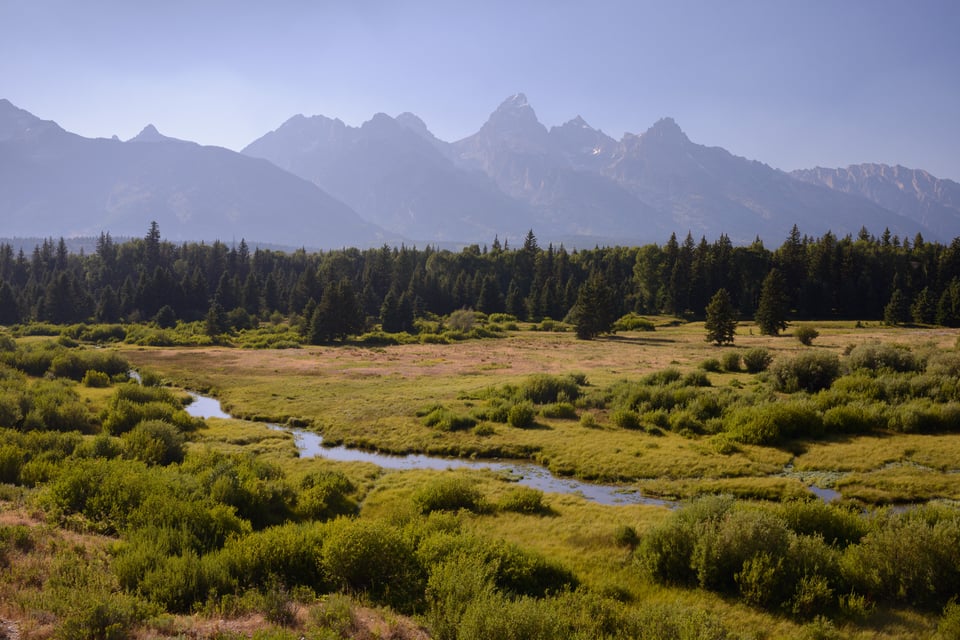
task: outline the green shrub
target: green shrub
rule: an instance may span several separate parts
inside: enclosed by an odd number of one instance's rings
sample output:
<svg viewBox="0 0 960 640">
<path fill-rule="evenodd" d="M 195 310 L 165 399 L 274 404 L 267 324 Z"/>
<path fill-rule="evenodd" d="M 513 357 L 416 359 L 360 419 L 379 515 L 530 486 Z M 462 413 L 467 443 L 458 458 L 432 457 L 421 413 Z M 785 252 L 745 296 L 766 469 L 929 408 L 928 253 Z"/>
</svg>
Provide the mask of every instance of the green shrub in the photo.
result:
<svg viewBox="0 0 960 640">
<path fill-rule="evenodd" d="M 258 587 L 267 583 L 272 575 L 280 579 L 289 587 L 300 586 L 309 587 L 319 592 L 328 590 L 331 586 L 324 572 L 321 552 L 328 530 L 325 526 L 315 523 L 285 524 L 268 528 L 240 537 L 234 537 L 227 542 L 220 554 L 220 560 L 227 568 L 231 576 L 242 587 Z"/>
<path fill-rule="evenodd" d="M 74 607 L 63 616 L 58 625 L 56 637 L 62 640 L 126 640 L 130 637 L 134 625 L 143 619 L 144 615 L 138 611 L 138 606 L 131 604 L 131 597 L 118 594 L 105 594 L 105 598 L 98 602 L 90 602 L 85 606 Z"/>
<path fill-rule="evenodd" d="M 440 431 L 446 431 L 446 432 L 467 430 L 472 428 L 476 425 L 477 420 L 470 416 L 460 416 L 443 407 L 437 407 L 424 417 L 424 424 L 429 427 L 435 428 Z"/>
<path fill-rule="evenodd" d="M 573 420 L 578 418 L 574 405 L 568 402 L 558 402 L 553 404 L 547 405 L 541 409 L 541 413 L 544 417 L 552 419 L 560 419 Z"/>
<path fill-rule="evenodd" d="M 802 390 L 812 393 L 829 387 L 838 376 L 840 367 L 839 360 L 835 354 L 813 351 L 803 353 L 790 359 L 777 361 L 771 369 L 771 379 L 776 390 L 790 393 Z"/>
<path fill-rule="evenodd" d="M 707 387 L 711 386 L 710 378 L 702 371 L 692 371 L 684 376 L 681 384 L 685 386 L 696 387 Z"/>
<path fill-rule="evenodd" d="M 127 456 L 150 465 L 165 465 L 182 462 L 185 454 L 183 434 L 173 425 L 162 420 L 146 420 L 139 423 L 130 431 L 124 434 L 121 439 Z"/>
<path fill-rule="evenodd" d="M 464 477 L 455 476 L 441 478 L 433 481 L 420 488 L 413 496 L 414 503 L 421 513 L 429 513 L 435 511 L 456 511 L 462 509 L 475 512 L 481 512 L 485 507 L 485 502 L 481 493 L 471 481 Z"/>
<path fill-rule="evenodd" d="M 641 428 L 640 417 L 636 411 L 625 409 L 618 409 L 610 413 L 610 420 L 613 425 L 619 428 L 634 430 Z"/>
<path fill-rule="evenodd" d="M 521 397 L 536 404 L 542 404 L 555 403 L 559 401 L 572 401 L 577 399 L 580 394 L 579 386 L 576 378 L 572 376 L 557 376 L 546 374 L 535 374 L 525 379 L 518 389 Z"/>
<path fill-rule="evenodd" d="M 658 371 L 648 374 L 641 379 L 641 384 L 652 386 L 664 386 L 682 379 L 682 375 L 680 370 L 672 367 Z"/>
<path fill-rule="evenodd" d="M 83 375 L 82 384 L 87 387 L 94 388 L 105 388 L 110 386 L 110 377 L 108 374 L 98 371 L 89 370 Z"/>
<path fill-rule="evenodd" d="M 655 331 L 655 326 L 654 322 L 646 318 L 640 316 L 632 312 L 618 319 L 613 325 L 613 331 Z"/>
<path fill-rule="evenodd" d="M 332 593 L 325 596 L 320 603 L 309 611 L 311 624 L 321 630 L 328 630 L 334 634 L 333 638 L 350 638 L 357 630 L 357 619 L 352 599 L 342 594 Z M 320 634 L 320 638 L 326 637 Z"/>
<path fill-rule="evenodd" d="M 819 336 L 819 332 L 813 327 L 806 325 L 803 325 L 796 327 L 793 333 L 795 338 L 802 344 L 809 347 L 815 339 Z"/>
<path fill-rule="evenodd" d="M 779 570 L 778 561 L 787 553 L 789 542 L 789 531 L 783 521 L 764 511 L 741 509 L 734 509 L 726 516 L 716 522 L 716 526 L 701 530 L 695 543 L 690 564 L 696 572 L 699 586 L 724 593 L 743 593 L 741 585 L 744 581 L 743 571 L 748 561 L 756 563 L 746 589 L 761 588 L 765 593 L 765 602 L 781 602 L 786 598 L 789 587 L 789 576 Z"/>
<path fill-rule="evenodd" d="M 518 428 L 528 428 L 534 426 L 535 422 L 535 410 L 531 402 L 526 401 L 519 402 L 510 407 L 507 413 L 507 423 L 512 426 Z"/>
<path fill-rule="evenodd" d="M 473 310 L 466 309 L 459 309 L 450 314 L 446 321 L 446 325 L 455 331 L 468 332 L 473 329 L 476 322 L 476 316 Z"/>
<path fill-rule="evenodd" d="M 128 361 L 115 352 L 106 350 L 67 350 L 58 354 L 51 360 L 50 371 L 55 377 L 63 377 L 79 381 L 83 378 L 88 371 L 96 371 L 105 374 L 109 377 L 127 372 L 130 368 Z"/>
<path fill-rule="evenodd" d="M 496 432 L 493 426 L 487 423 L 482 423 L 474 427 L 473 431 L 474 435 L 482 437 L 490 436 L 495 434 Z"/>
<path fill-rule="evenodd" d="M 857 592 L 877 601 L 882 601 L 916 607 L 942 607 L 957 596 L 957 586 L 960 582 L 960 517 L 955 510 L 939 510 L 933 507 L 924 507 L 901 514 L 891 514 L 877 522 L 858 544 L 847 546 L 841 561 L 842 573 Z"/>
<path fill-rule="evenodd" d="M 23 425 L 25 429 L 67 431 L 79 431 L 91 434 L 95 429 L 95 421 L 89 410 L 80 400 L 76 391 L 70 384 L 60 380 L 43 380 L 34 385 L 31 406 L 24 416 Z"/>
<path fill-rule="evenodd" d="M 851 370 L 864 369 L 873 371 L 886 370 L 901 372 L 913 372 L 922 370 L 924 365 L 923 360 L 915 356 L 908 348 L 901 346 L 870 343 L 856 346 L 851 351 L 847 360 L 847 365 Z"/>
<path fill-rule="evenodd" d="M 960 352 L 954 351 L 939 351 L 930 356 L 927 362 L 926 370 L 929 374 L 937 376 L 946 376 L 954 378 L 960 377 Z"/>
<path fill-rule="evenodd" d="M 624 547 L 634 548 L 638 545 L 640 538 L 635 528 L 628 525 L 618 525 L 614 532 L 614 542 L 617 546 Z"/>
<path fill-rule="evenodd" d="M 878 403 L 858 401 L 832 407 L 825 411 L 823 415 L 824 430 L 828 433 L 866 433 L 887 428 L 888 420 L 884 406 Z"/>
<path fill-rule="evenodd" d="M 0 331 L 0 352 L 6 352 L 8 353 L 16 351 L 17 347 L 17 344 L 14 338 L 8 334 Z"/>
<path fill-rule="evenodd" d="M 544 496 L 542 491 L 528 487 L 519 486 L 511 489 L 498 501 L 497 508 L 501 511 L 513 512 L 525 514 L 540 514 L 548 512 L 549 508 L 544 504 L 543 499 Z"/>
<path fill-rule="evenodd" d="M 27 452 L 22 448 L 16 445 L 8 444 L 0 445 L 0 483 L 4 483 L 15 484 L 19 482 L 21 469 L 27 459 Z"/>
<path fill-rule="evenodd" d="M 866 519 L 858 513 L 842 506 L 829 505 L 820 500 L 812 499 L 808 500 L 792 500 L 781 504 L 777 509 L 777 513 L 791 530 L 798 534 L 806 536 L 820 536 L 825 543 L 833 546 L 842 547 L 858 543 L 867 532 L 868 528 Z"/>
<path fill-rule="evenodd" d="M 772 361 L 772 357 L 768 350 L 764 348 L 759 347 L 750 349 L 744 352 L 742 356 L 743 363 L 745 368 L 748 373 L 759 373 L 767 370 Z"/>
<path fill-rule="evenodd" d="M 77 336 L 78 339 L 84 342 L 97 343 L 122 342 L 126 337 L 126 330 L 122 325 L 116 324 L 97 324 L 95 325 L 83 325 Z"/>
<path fill-rule="evenodd" d="M 960 605 L 954 600 L 947 604 L 942 611 L 942 615 L 937 624 L 937 629 L 938 637 L 945 640 L 960 638 Z"/>
<path fill-rule="evenodd" d="M 312 472 L 301 479 L 296 502 L 296 513 L 301 519 L 312 520 L 324 520 L 343 515 L 355 515 L 359 509 L 358 504 L 348 495 L 355 491 L 355 487 L 345 475 L 337 471 Z"/>
<path fill-rule="evenodd" d="M 707 372 L 714 372 L 716 373 L 721 371 L 721 364 L 719 358 L 712 357 L 704 360 L 699 364 L 699 368 Z"/>
<path fill-rule="evenodd" d="M 817 437 L 823 434 L 823 419 L 809 401 L 781 401 L 743 407 L 736 410 L 725 420 L 726 428 L 730 438 L 743 444 L 772 445 L 792 438 L 805 437 Z"/>
<path fill-rule="evenodd" d="M 739 372 L 741 369 L 741 352 L 730 350 L 723 353 L 720 359 L 721 368 L 725 371 L 730 372 Z"/>
<path fill-rule="evenodd" d="M 401 611 L 410 611 L 423 592 L 425 577 L 412 547 L 397 529 L 376 521 L 339 519 L 329 525 L 327 536 L 322 549 L 322 565 L 325 573 L 336 586 L 349 592 L 365 594 L 373 603 L 391 606 Z"/>
<path fill-rule="evenodd" d="M 484 559 L 476 556 L 464 554 L 455 554 L 431 568 L 427 582 L 425 595 L 427 603 L 426 621 L 433 635 L 440 640 L 456 640 L 461 636 L 460 632 L 461 622 L 466 611 L 475 602 L 493 597 L 495 592 L 493 581 L 495 569 Z"/>
<path fill-rule="evenodd" d="M 595 429 L 600 428 L 599 424 L 596 420 L 594 413 L 583 413 L 580 417 L 580 426 L 591 429 Z"/>
</svg>

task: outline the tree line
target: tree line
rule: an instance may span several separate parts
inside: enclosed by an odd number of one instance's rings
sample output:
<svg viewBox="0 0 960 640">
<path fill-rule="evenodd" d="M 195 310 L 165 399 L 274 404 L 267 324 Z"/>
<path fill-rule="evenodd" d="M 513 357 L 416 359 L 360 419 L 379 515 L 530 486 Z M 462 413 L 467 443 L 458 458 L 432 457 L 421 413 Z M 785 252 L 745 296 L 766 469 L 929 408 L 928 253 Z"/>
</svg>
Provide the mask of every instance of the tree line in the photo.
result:
<svg viewBox="0 0 960 640">
<path fill-rule="evenodd" d="M 562 245 L 541 247 L 532 230 L 515 249 L 495 238 L 490 246 L 470 245 L 459 251 L 401 246 L 362 250 L 354 248 L 318 252 L 251 249 L 243 239 L 237 244 L 190 242 L 178 244 L 163 240 L 155 222 L 143 237 L 116 243 L 107 232 L 99 236 L 94 253 L 69 253 L 64 241 L 45 240 L 29 254 L 0 244 L 0 326 L 35 321 L 57 323 L 154 321 L 164 325 L 204 319 L 224 330 L 279 315 L 304 318 L 313 342 L 334 340 L 379 323 L 386 332 L 412 331 L 415 318 L 468 308 L 487 313 L 508 313 L 520 320 L 573 318 L 590 327 L 588 334 L 602 333 L 612 320 L 630 312 L 702 318 L 712 297 L 722 289 L 740 318 L 755 318 L 777 327 L 788 319 L 856 319 L 960 326 L 960 237 L 945 245 L 916 237 L 904 240 L 886 231 L 877 238 L 864 229 L 858 235 L 807 237 L 794 226 L 780 246 L 770 250 L 759 240 L 737 247 L 724 235 L 712 242 L 673 235 L 665 244 L 568 250 Z M 310 323 L 319 312 L 324 322 Z"/>
</svg>

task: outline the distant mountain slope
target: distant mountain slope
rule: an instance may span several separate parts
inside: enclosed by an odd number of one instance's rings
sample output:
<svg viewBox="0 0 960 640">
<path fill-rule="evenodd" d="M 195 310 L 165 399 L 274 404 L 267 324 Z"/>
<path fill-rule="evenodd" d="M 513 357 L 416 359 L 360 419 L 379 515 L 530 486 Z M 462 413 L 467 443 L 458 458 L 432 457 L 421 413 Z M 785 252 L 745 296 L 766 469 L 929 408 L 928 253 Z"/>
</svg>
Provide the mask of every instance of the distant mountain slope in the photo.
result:
<svg viewBox="0 0 960 640">
<path fill-rule="evenodd" d="M 244 154 L 269 160 L 278 166 L 314 183 L 351 206 L 368 220 L 409 237 L 421 240 L 475 242 L 492 240 L 496 234 L 520 236 L 534 224 L 531 213 L 523 204 L 502 193 L 488 177 L 477 171 L 463 171 L 450 160 L 445 144 L 432 136 L 420 119 L 410 114 L 401 114 L 396 120 L 381 113 L 359 127 L 348 127 L 342 121 L 319 116 L 296 116 L 243 149 Z"/>
<path fill-rule="evenodd" d="M 813 169 L 793 171 L 791 175 L 801 180 L 865 198 L 883 207 L 920 223 L 942 239 L 960 235 L 960 184 L 951 180 L 936 178 L 924 170 L 878 164 L 861 164 L 842 168 L 831 169 L 818 167 Z"/>
<path fill-rule="evenodd" d="M 863 226 L 878 231 L 887 228 L 901 235 L 914 234 L 922 225 L 868 201 L 800 181 L 761 163 L 734 156 L 725 150 L 692 143 L 671 118 L 662 119 L 641 135 L 626 134 L 618 144 L 579 118 L 549 132 L 540 124 L 523 93 L 506 99 L 477 133 L 452 145 L 459 163 L 485 171 L 507 193 L 538 208 L 541 220 L 555 223 L 566 232 L 646 241 L 661 240 L 672 231 L 716 238 L 723 232 L 737 242 L 748 242 L 757 236 L 779 243 L 796 223 L 813 236 L 830 230 L 838 234 L 855 233 Z"/>
<path fill-rule="evenodd" d="M 886 228 L 902 236 L 915 233 L 921 227 L 917 223 L 873 203 L 793 179 L 790 175 L 761 163 L 736 156 L 719 147 L 708 147 L 691 142 L 671 118 L 663 118 L 641 135 L 626 134 L 603 174 L 631 191 L 638 197 L 669 216 L 674 229 L 688 229 L 711 238 L 725 232 L 735 241 L 746 242 L 756 236 L 780 242 L 795 223 L 806 233 L 817 236 L 829 230 L 839 235 L 854 234 L 862 227 L 878 232 Z"/>
<path fill-rule="evenodd" d="M 622 187 L 594 170 L 608 158 L 614 141 L 590 128 L 582 119 L 549 131 L 539 122 L 525 95 L 516 93 L 501 104 L 477 133 L 450 145 L 461 167 L 482 171 L 490 176 L 503 192 L 533 208 L 536 228 L 543 237 L 581 236 L 580 244 L 586 244 L 593 238 L 621 238 L 623 242 L 661 240 L 670 233 L 660 213 Z M 599 148 L 605 151 L 595 159 L 593 151 Z"/>
<path fill-rule="evenodd" d="M 218 147 L 208 147 L 164 137 L 151 126 L 129 141 L 84 138 L 63 130 L 54 123 L 41 120 L 3 100 L 0 105 L 0 236 L 98 235 L 103 230 L 117 236 L 127 235 L 142 236 L 150 221 L 157 220 L 165 237 L 177 240 L 248 239 L 294 246 L 329 247 L 374 245 L 392 238 L 313 185 L 271 164 Z"/>
</svg>

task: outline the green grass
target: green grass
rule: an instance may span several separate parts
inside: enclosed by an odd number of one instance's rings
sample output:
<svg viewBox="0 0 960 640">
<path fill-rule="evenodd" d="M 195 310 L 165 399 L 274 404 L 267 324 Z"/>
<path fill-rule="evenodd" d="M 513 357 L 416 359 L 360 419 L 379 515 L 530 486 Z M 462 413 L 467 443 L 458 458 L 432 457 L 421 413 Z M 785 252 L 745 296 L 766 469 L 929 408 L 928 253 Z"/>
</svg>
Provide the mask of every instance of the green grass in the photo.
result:
<svg viewBox="0 0 960 640">
<path fill-rule="evenodd" d="M 254 351 L 213 347 L 197 349 L 132 348 L 123 352 L 128 359 L 184 386 L 215 393 L 234 416 L 282 423 L 307 424 L 331 442 L 395 452 L 425 452 L 439 455 L 525 457 L 549 467 L 554 473 L 610 482 L 640 482 L 645 491 L 682 496 L 724 490 L 745 496 L 774 498 L 797 495 L 797 483 L 774 479 L 790 462 L 799 470 L 815 472 L 846 471 L 876 472 L 886 464 L 904 459 L 903 451 L 910 450 L 913 462 L 930 467 L 943 479 L 931 483 L 926 471 L 902 471 L 903 478 L 917 477 L 916 496 L 951 497 L 951 462 L 960 451 L 960 435 L 859 437 L 841 441 L 790 443 L 781 448 L 740 444 L 720 446 L 710 436 L 617 429 L 610 423 L 609 410 L 577 409 L 591 413 L 598 428 L 585 428 L 580 421 L 537 416 L 534 428 L 520 429 L 493 423 L 479 435 L 471 429 L 444 432 L 427 426 L 417 412 L 434 405 L 443 405 L 452 415 L 468 416 L 484 409 L 489 392 L 506 384 L 521 385 L 533 374 L 584 374 L 589 384 L 583 391 L 588 396 L 621 380 L 636 380 L 649 373 L 673 367 L 685 374 L 697 370 L 703 360 L 731 350 L 706 344 L 701 322 L 675 325 L 663 321 L 654 332 L 629 332 L 606 339 L 580 342 L 570 333 L 520 332 L 498 341 L 470 341 L 449 345 L 403 345 L 369 348 L 352 347 Z M 908 344 L 919 350 L 953 348 L 955 331 L 902 329 L 874 326 L 859 328 L 851 321 L 816 323 L 821 335 L 813 347 L 805 347 L 789 337 L 760 336 L 749 323 L 738 326 L 736 349 L 765 347 L 776 360 L 812 350 L 841 354 L 852 345 L 880 340 Z M 762 388 L 763 374 L 710 373 L 708 394 L 731 388 L 736 393 Z M 857 488 L 870 481 L 870 475 L 857 478 Z"/>
</svg>

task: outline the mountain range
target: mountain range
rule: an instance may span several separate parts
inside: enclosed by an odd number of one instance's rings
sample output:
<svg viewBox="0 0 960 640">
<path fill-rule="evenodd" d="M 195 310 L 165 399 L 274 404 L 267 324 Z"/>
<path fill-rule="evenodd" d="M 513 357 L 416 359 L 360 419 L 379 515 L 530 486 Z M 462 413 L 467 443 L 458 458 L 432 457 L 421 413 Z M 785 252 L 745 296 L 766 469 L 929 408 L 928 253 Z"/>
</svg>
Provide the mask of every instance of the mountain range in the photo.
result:
<svg viewBox="0 0 960 640">
<path fill-rule="evenodd" d="M 946 241 L 960 234 L 960 185 L 917 169 L 872 165 L 787 172 L 691 141 L 673 119 L 662 118 L 641 134 L 625 134 L 619 141 L 594 128 L 579 116 L 559 126 L 545 128 L 522 93 L 506 99 L 475 134 L 451 143 L 436 138 L 421 119 L 407 112 L 394 117 L 379 113 L 357 128 L 324 116 L 295 116 L 238 152 L 165 137 L 150 125 L 131 140 L 82 138 L 0 99 L 0 236 L 97 235 L 104 230 L 116 235 L 141 235 L 153 219 L 167 238 L 181 240 L 241 239 L 298 247 L 327 248 L 389 244 L 483 244 L 495 237 L 517 243 L 532 228 L 540 240 L 576 246 L 662 242 L 672 233 L 712 239 L 726 233 L 734 242 L 745 243 L 757 238 L 779 245 L 795 223 L 808 235 L 857 233 L 861 229 Z"/>
</svg>

